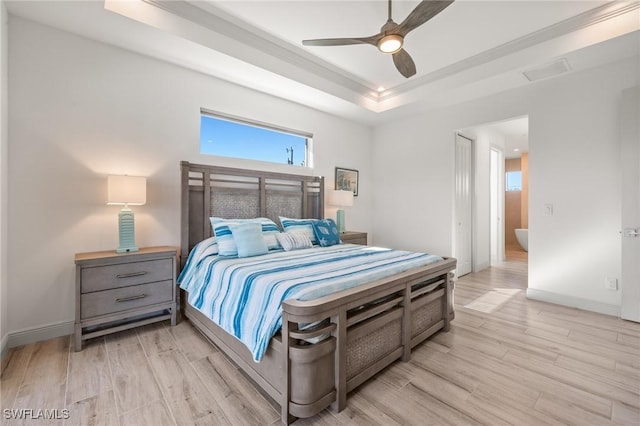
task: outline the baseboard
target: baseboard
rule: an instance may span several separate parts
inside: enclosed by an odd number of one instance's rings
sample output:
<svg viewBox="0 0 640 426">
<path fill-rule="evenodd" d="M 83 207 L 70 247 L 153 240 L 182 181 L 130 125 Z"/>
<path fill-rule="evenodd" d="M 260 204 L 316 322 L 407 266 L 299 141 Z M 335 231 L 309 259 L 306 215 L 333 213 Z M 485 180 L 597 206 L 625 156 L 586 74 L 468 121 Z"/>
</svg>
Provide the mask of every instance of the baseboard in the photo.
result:
<svg viewBox="0 0 640 426">
<path fill-rule="evenodd" d="M 491 265 L 490 261 L 486 262 L 485 262 L 474 265 L 474 269 L 473 272 L 479 272 L 490 267 L 491 267 Z"/>
<path fill-rule="evenodd" d="M 525 296 L 529 299 L 541 301 L 576 308 L 588 311 L 619 317 L 620 317 L 620 306 L 608 304 L 590 300 L 540 290 L 528 288 Z"/>
<path fill-rule="evenodd" d="M 5 334 L 0 341 L 0 358 L 1 360 L 4 356 L 6 349 L 8 349 L 8 334 Z"/>
<path fill-rule="evenodd" d="M 9 333 L 8 338 L 8 347 L 14 347 L 62 336 L 73 334 L 74 330 L 74 321 L 57 323 L 41 327 Z"/>
</svg>

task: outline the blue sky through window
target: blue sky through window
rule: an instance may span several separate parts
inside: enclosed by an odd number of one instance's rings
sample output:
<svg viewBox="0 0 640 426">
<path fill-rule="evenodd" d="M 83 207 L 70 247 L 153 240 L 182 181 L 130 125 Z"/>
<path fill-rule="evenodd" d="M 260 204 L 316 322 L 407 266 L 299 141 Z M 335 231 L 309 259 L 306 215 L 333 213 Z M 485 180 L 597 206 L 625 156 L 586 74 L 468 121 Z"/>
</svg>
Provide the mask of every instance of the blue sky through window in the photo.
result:
<svg viewBox="0 0 640 426">
<path fill-rule="evenodd" d="M 521 171 L 511 171 L 506 173 L 506 191 L 522 191 L 522 175 Z"/>
<path fill-rule="evenodd" d="M 200 153 L 207 154 L 264 161 L 287 164 L 291 157 L 291 148 L 293 148 L 293 165 L 306 165 L 307 138 L 300 136 L 226 120 L 202 114 L 201 118 Z"/>
</svg>

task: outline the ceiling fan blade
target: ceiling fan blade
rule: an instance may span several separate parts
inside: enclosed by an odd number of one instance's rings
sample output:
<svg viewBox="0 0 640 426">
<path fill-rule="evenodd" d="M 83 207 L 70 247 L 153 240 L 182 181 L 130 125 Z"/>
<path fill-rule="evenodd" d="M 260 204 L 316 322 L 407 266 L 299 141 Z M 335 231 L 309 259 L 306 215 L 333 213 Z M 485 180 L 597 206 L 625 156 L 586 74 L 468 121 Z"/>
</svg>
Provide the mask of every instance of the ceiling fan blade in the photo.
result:
<svg viewBox="0 0 640 426">
<path fill-rule="evenodd" d="M 397 28 L 393 32 L 401 35 L 404 37 L 408 33 L 426 22 L 435 16 L 451 4 L 455 0 L 443 1 L 438 1 L 424 0 L 411 12 L 403 22 L 399 24 Z"/>
<path fill-rule="evenodd" d="M 302 44 L 306 46 L 338 46 L 345 45 L 364 44 L 368 44 L 377 45 L 378 41 L 382 36 L 382 34 L 376 34 L 376 35 L 367 37 L 357 38 L 337 38 L 319 39 L 303 40 Z"/>
<path fill-rule="evenodd" d="M 403 49 L 401 49 L 393 54 L 393 60 L 395 65 L 398 70 L 404 77 L 408 78 L 416 74 L 416 67 L 414 62 L 410 55 Z"/>
</svg>

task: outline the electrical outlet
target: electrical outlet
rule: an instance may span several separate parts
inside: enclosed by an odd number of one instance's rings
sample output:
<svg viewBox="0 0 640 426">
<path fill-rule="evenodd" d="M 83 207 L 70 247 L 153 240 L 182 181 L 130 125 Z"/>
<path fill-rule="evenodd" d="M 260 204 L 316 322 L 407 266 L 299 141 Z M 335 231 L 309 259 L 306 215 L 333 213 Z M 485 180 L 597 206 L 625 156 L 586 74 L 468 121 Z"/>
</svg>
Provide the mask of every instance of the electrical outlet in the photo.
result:
<svg viewBox="0 0 640 426">
<path fill-rule="evenodd" d="M 614 291 L 618 289 L 617 286 L 617 278 L 607 277 L 605 281 L 605 288 L 609 290 L 614 290 Z"/>
</svg>

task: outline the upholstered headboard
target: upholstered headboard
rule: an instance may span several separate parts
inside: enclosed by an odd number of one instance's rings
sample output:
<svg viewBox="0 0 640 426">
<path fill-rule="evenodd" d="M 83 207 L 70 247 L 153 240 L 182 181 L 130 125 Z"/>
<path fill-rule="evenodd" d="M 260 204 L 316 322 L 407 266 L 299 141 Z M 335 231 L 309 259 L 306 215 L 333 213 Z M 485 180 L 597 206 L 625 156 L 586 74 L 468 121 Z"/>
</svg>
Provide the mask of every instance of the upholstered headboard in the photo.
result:
<svg viewBox="0 0 640 426">
<path fill-rule="evenodd" d="M 228 218 L 244 218 L 267 217 L 279 224 L 279 216 L 295 218 L 324 218 L 324 177 L 319 177 L 268 172 L 195 164 L 184 161 L 181 164 L 181 265 L 183 266 L 191 249 L 200 241 L 213 235 L 209 220 L 212 216 Z"/>
</svg>

